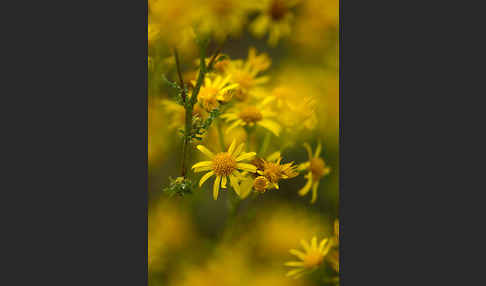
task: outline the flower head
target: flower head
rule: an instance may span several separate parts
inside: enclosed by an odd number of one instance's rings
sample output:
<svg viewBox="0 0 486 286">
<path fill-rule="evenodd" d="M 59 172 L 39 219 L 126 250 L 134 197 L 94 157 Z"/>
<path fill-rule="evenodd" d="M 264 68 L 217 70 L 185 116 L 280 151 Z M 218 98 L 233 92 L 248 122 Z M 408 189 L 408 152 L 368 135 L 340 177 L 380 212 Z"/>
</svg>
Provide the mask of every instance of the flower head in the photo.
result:
<svg viewBox="0 0 486 286">
<path fill-rule="evenodd" d="M 298 174 L 296 171 L 297 166 L 295 166 L 293 162 L 282 164 L 281 163 L 282 158 L 280 152 L 276 152 L 267 157 L 267 160 L 261 160 L 259 170 L 257 170 L 257 173 L 265 177 L 270 183 L 268 188 L 273 188 L 280 189 L 278 184 L 279 180 L 284 179 L 289 179 L 297 176 Z"/>
<path fill-rule="evenodd" d="M 211 111 L 219 106 L 220 102 L 227 102 L 233 97 L 230 91 L 238 87 L 238 84 L 230 84 L 230 76 L 223 77 L 218 74 L 213 81 L 210 77 L 206 77 L 204 85 L 201 88 L 198 95 L 198 101 L 207 111 Z"/>
<path fill-rule="evenodd" d="M 307 182 L 303 188 L 299 191 L 299 195 L 304 196 L 312 189 L 312 196 L 311 203 L 315 203 L 317 196 L 317 191 L 319 184 L 320 179 L 324 176 L 329 174 L 330 169 L 325 163 L 323 159 L 319 157 L 323 146 L 319 143 L 316 150 L 314 154 L 312 154 L 312 151 L 309 145 L 306 142 L 304 145 L 307 150 L 309 161 L 299 165 L 298 169 L 302 171 L 309 171 L 305 177 L 307 180 Z"/>
<path fill-rule="evenodd" d="M 281 130 L 281 126 L 275 121 L 276 113 L 273 112 L 268 104 L 273 98 L 267 98 L 260 103 L 256 105 L 251 105 L 246 103 L 242 103 L 229 110 L 224 114 L 220 116 L 232 125 L 227 128 L 226 132 L 230 132 L 234 128 L 241 126 L 247 126 L 252 127 L 256 125 L 260 126 L 272 132 L 277 136 L 279 135 Z"/>
<path fill-rule="evenodd" d="M 251 32 L 258 37 L 262 37 L 268 30 L 269 36 L 268 41 L 270 45 L 275 46 L 278 42 L 279 38 L 290 34 L 291 30 L 291 23 L 294 17 L 293 12 L 290 10 L 300 2 L 296 0 L 263 0 L 255 4 L 255 9 L 260 12 L 259 16 L 254 20 L 250 27 Z"/>
<path fill-rule="evenodd" d="M 214 175 L 216 176 L 213 187 L 213 197 L 215 201 L 217 199 L 220 187 L 225 189 L 228 178 L 232 187 L 239 196 L 240 192 L 239 179 L 241 175 L 240 171 L 245 171 L 255 173 L 257 168 L 254 165 L 241 162 L 252 158 L 257 154 L 254 152 L 241 152 L 246 144 L 242 143 L 236 148 L 236 140 L 233 141 L 227 152 L 223 152 L 216 154 L 214 154 L 208 149 L 202 145 L 198 145 L 197 147 L 200 151 L 211 159 L 210 161 L 203 161 L 191 166 L 195 173 L 196 172 L 210 171 L 200 179 L 199 186 L 201 186 L 209 178 Z"/>
<path fill-rule="evenodd" d="M 291 261 L 284 264 L 287 266 L 292 267 L 296 267 L 296 269 L 290 270 L 286 275 L 290 277 L 297 278 L 306 273 L 310 272 L 314 270 L 323 263 L 324 259 L 328 253 L 331 245 L 329 242 L 329 239 L 325 238 L 317 246 L 317 238 L 314 236 L 312 239 L 310 245 L 306 240 L 301 240 L 301 244 L 304 248 L 304 252 L 295 249 L 291 249 L 290 253 L 294 255 L 300 259 L 300 261 Z"/>
</svg>

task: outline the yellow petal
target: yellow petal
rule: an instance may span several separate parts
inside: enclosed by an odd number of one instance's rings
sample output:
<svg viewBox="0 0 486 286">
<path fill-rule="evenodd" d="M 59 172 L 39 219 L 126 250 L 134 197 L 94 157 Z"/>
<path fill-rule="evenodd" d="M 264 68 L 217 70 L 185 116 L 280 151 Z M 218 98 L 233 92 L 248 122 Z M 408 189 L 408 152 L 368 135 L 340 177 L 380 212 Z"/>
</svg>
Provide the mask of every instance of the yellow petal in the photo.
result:
<svg viewBox="0 0 486 286">
<path fill-rule="evenodd" d="M 243 200 L 244 199 L 250 194 L 253 187 L 254 181 L 252 178 L 246 178 L 241 182 L 240 189 L 240 196 Z"/>
<path fill-rule="evenodd" d="M 213 199 L 216 200 L 217 200 L 220 186 L 221 176 L 217 176 L 214 182 L 213 189 Z"/>
<path fill-rule="evenodd" d="M 204 167 L 207 167 L 212 165 L 212 161 L 204 161 L 197 163 L 192 166 L 193 169 Z"/>
<path fill-rule="evenodd" d="M 200 179 L 199 186 L 200 187 L 201 187 L 205 181 L 211 177 L 213 174 L 214 176 L 214 172 L 212 171 L 207 173 Z"/>
<path fill-rule="evenodd" d="M 240 185 L 239 187 L 238 182 L 236 178 L 233 174 L 230 174 L 229 177 L 230 183 L 234 190 L 237 194 L 237 195 L 241 197 L 240 190 Z"/>
<path fill-rule="evenodd" d="M 205 167 L 199 167 L 194 169 L 193 171 L 197 173 L 198 172 L 208 171 L 212 170 L 212 166 L 207 166 Z"/>
<path fill-rule="evenodd" d="M 310 247 L 307 241 L 306 241 L 302 239 L 300 242 L 303 247 L 306 251 L 307 252 L 309 252 L 310 248 Z"/>
<path fill-rule="evenodd" d="M 312 175 L 310 172 L 309 175 L 307 182 L 304 187 L 300 190 L 299 191 L 298 193 L 301 197 L 302 196 L 306 195 L 309 191 L 312 185 Z"/>
<path fill-rule="evenodd" d="M 243 149 L 245 145 L 245 143 L 240 143 L 236 149 L 235 150 L 233 156 L 234 154 L 234 158 L 235 157 L 239 156 Z"/>
<path fill-rule="evenodd" d="M 312 153 L 311 147 L 310 147 L 308 143 L 304 143 L 303 145 L 306 149 L 308 154 L 309 161 L 310 160 L 313 158 Z"/>
<path fill-rule="evenodd" d="M 289 252 L 294 255 L 298 257 L 299 259 L 304 260 L 306 256 L 304 253 L 298 250 L 294 249 L 290 249 Z"/>
<path fill-rule="evenodd" d="M 278 160 L 281 156 L 281 153 L 278 151 L 273 153 L 267 157 L 267 161 L 274 161 Z"/>
<path fill-rule="evenodd" d="M 300 261 L 290 261 L 288 263 L 287 261 L 284 265 L 286 266 L 293 267 L 303 267 L 304 265 L 304 263 Z"/>
<path fill-rule="evenodd" d="M 311 241 L 311 248 L 314 250 L 318 249 L 317 248 L 317 238 L 318 237 L 314 236 Z"/>
<path fill-rule="evenodd" d="M 237 168 L 242 170 L 247 171 L 254 173 L 256 172 L 256 166 L 252 165 L 253 164 L 243 163 L 237 163 L 236 166 Z"/>
<path fill-rule="evenodd" d="M 238 157 L 236 159 L 237 162 L 250 159 L 254 157 L 257 154 L 254 152 L 247 152 L 249 153 L 244 153 L 242 154 Z"/>
<path fill-rule="evenodd" d="M 234 122 L 226 129 L 225 133 L 228 134 L 229 134 L 231 130 L 232 130 L 240 125 L 242 125 L 243 121 L 239 120 L 238 120 Z"/>
<path fill-rule="evenodd" d="M 320 242 L 318 250 L 319 250 L 319 252 L 323 253 L 324 247 L 329 240 L 326 238 L 324 239 Z"/>
<path fill-rule="evenodd" d="M 228 150 L 228 152 L 231 156 L 236 147 L 236 139 L 233 139 L 233 140 Z"/>
<path fill-rule="evenodd" d="M 221 186 L 222 188 L 226 189 L 227 177 L 225 176 L 222 177 Z"/>
<path fill-rule="evenodd" d="M 212 159 L 214 156 L 214 154 L 208 149 L 204 146 L 202 145 L 198 145 L 197 148 L 199 150 L 204 154 L 210 158 Z"/>
<path fill-rule="evenodd" d="M 292 276 L 296 278 L 299 276 L 297 276 L 300 272 L 304 271 L 304 268 L 297 268 L 299 269 L 294 269 L 288 272 L 287 272 L 286 276 L 288 277 L 292 277 Z"/>
<path fill-rule="evenodd" d="M 279 124 L 273 121 L 264 119 L 265 120 L 258 121 L 258 123 L 257 124 L 267 129 L 273 133 L 278 137 L 281 130 L 281 128 Z"/>
<path fill-rule="evenodd" d="M 301 171 L 308 169 L 310 166 L 310 162 L 306 162 L 299 164 L 297 168 L 300 172 Z"/>
</svg>

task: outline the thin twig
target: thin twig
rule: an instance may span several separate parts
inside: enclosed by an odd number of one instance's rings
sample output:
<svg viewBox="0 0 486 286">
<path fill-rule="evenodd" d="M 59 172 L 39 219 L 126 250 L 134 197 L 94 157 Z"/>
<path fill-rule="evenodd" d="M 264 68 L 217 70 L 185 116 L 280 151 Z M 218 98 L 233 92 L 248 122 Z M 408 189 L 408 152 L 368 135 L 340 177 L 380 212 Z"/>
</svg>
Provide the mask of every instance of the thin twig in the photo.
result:
<svg viewBox="0 0 486 286">
<path fill-rule="evenodd" d="M 178 75 L 180 82 L 180 86 L 182 90 L 182 97 L 184 104 L 185 102 L 186 95 L 185 92 L 185 88 L 183 79 L 181 71 L 179 58 L 178 53 L 176 48 L 174 48 L 174 54 L 176 65 L 176 67 Z"/>
</svg>

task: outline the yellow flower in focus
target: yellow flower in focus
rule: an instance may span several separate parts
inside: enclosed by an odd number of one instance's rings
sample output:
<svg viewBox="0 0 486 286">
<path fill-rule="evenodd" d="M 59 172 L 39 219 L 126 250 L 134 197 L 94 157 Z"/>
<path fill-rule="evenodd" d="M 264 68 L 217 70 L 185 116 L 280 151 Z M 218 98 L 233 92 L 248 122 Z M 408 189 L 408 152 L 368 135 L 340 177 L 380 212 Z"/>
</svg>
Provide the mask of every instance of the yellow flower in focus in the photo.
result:
<svg viewBox="0 0 486 286">
<path fill-rule="evenodd" d="M 213 196 L 214 200 L 217 200 L 220 187 L 225 189 L 228 178 L 232 187 L 239 196 L 240 192 L 240 187 L 238 183 L 241 174 L 237 171 L 246 171 L 254 173 L 256 172 L 256 167 L 251 164 L 241 162 L 252 158 L 257 154 L 254 152 L 241 152 L 246 144 L 242 143 L 236 148 L 236 140 L 233 141 L 227 152 L 222 152 L 215 155 L 208 149 L 202 145 L 198 145 L 197 147 L 200 151 L 211 159 L 211 161 L 203 161 L 191 166 L 195 173 L 196 172 L 210 171 L 200 179 L 199 186 L 201 186 L 209 178 L 214 175 L 216 176 L 213 187 Z"/>
<path fill-rule="evenodd" d="M 294 255 L 300 259 L 300 261 L 291 261 L 284 264 L 287 266 L 292 267 L 296 267 L 296 269 L 291 270 L 285 275 L 289 277 L 298 278 L 302 275 L 316 269 L 320 265 L 323 263 L 325 257 L 328 253 L 331 245 L 329 242 L 329 239 L 325 238 L 317 246 L 317 238 L 314 236 L 311 241 L 310 246 L 307 241 L 301 239 L 301 244 L 304 248 L 304 252 L 295 249 L 291 249 L 290 253 Z"/>
<path fill-rule="evenodd" d="M 231 124 L 226 131 L 228 134 L 232 129 L 240 126 L 245 127 L 245 126 L 252 127 L 256 125 L 260 126 L 268 130 L 277 136 L 279 136 L 281 129 L 281 127 L 275 119 L 275 117 L 278 115 L 272 111 L 269 104 L 273 98 L 267 98 L 257 105 L 244 103 L 237 105 L 226 112 L 219 117 L 224 119 Z"/>
<path fill-rule="evenodd" d="M 218 75 L 213 80 L 209 77 L 205 77 L 205 83 L 201 88 L 198 95 L 198 101 L 207 111 L 211 111 L 219 106 L 220 102 L 228 102 L 232 97 L 232 90 L 238 87 L 238 84 L 230 83 L 230 76 L 223 77 Z M 197 83 L 193 82 L 194 86 Z"/>
<path fill-rule="evenodd" d="M 291 9 L 301 1 L 295 0 L 263 0 L 261 1 L 255 1 L 254 8 L 260 12 L 259 16 L 256 18 L 250 26 L 250 30 L 256 37 L 263 37 L 268 30 L 269 35 L 268 42 L 270 45 L 275 46 L 280 38 L 290 35 L 291 31 L 291 26 L 294 16 Z"/>
<path fill-rule="evenodd" d="M 296 177 L 298 174 L 296 171 L 296 167 L 293 162 L 288 163 L 284 164 L 280 164 L 282 158 L 280 152 L 276 152 L 267 157 L 267 160 L 262 160 L 261 165 L 261 169 L 257 171 L 257 173 L 264 176 L 270 182 L 271 188 L 279 189 L 278 181 L 282 179 L 288 179 Z"/>
<path fill-rule="evenodd" d="M 307 182 L 305 186 L 299 191 L 299 196 L 304 196 L 312 189 L 312 196 L 311 203 L 315 203 L 317 196 L 317 191 L 319 184 L 320 179 L 324 176 L 329 174 L 330 170 L 326 165 L 323 159 L 319 157 L 323 146 L 319 143 L 315 152 L 313 156 L 310 146 L 306 142 L 304 145 L 308 153 L 309 161 L 299 165 L 298 169 L 302 171 L 307 170 L 308 172 L 306 176 Z"/>
</svg>

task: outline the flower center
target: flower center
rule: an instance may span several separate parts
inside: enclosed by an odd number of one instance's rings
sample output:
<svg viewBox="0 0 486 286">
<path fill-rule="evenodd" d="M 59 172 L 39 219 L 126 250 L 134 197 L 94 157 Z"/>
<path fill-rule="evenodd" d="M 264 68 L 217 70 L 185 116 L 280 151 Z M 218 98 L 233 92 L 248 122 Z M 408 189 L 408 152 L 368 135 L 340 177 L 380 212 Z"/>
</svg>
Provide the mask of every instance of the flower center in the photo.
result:
<svg viewBox="0 0 486 286">
<path fill-rule="evenodd" d="M 260 111 L 256 108 L 252 106 L 249 106 L 242 110 L 239 114 L 240 119 L 247 123 L 255 123 L 263 119 L 263 116 Z"/>
<path fill-rule="evenodd" d="M 303 261 L 304 265 L 304 267 L 308 268 L 312 268 L 322 263 L 323 261 L 324 256 L 319 252 L 317 251 L 310 251 L 305 257 Z"/>
<path fill-rule="evenodd" d="M 214 156 L 212 160 L 213 164 L 213 169 L 214 173 L 218 176 L 227 176 L 231 174 L 236 168 L 236 161 L 229 153 L 225 152 L 224 153 L 220 153 Z"/>
<path fill-rule="evenodd" d="M 278 21 L 282 19 L 286 14 L 288 10 L 288 9 L 285 4 L 284 1 L 280 0 L 274 0 L 271 5 L 269 13 L 274 21 Z"/>
<path fill-rule="evenodd" d="M 275 163 L 267 162 L 264 167 L 264 176 L 268 178 L 272 183 L 277 183 L 280 178 L 281 178 L 282 174 L 280 165 Z"/>
<path fill-rule="evenodd" d="M 206 110 L 211 110 L 217 107 L 218 106 L 218 102 L 216 96 L 218 92 L 218 89 L 211 87 L 202 87 L 198 95 L 198 99 L 202 102 L 202 104 Z"/>
<path fill-rule="evenodd" d="M 319 180 L 325 173 L 325 165 L 324 161 L 320 158 L 312 158 L 310 162 L 310 168 L 314 180 Z"/>
<path fill-rule="evenodd" d="M 268 185 L 268 181 L 265 177 L 261 176 L 260 176 L 256 178 L 254 182 L 254 186 L 253 186 L 256 191 L 260 192 L 264 192 L 266 189 Z"/>
</svg>

